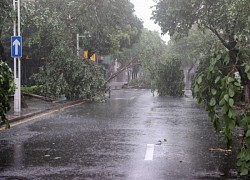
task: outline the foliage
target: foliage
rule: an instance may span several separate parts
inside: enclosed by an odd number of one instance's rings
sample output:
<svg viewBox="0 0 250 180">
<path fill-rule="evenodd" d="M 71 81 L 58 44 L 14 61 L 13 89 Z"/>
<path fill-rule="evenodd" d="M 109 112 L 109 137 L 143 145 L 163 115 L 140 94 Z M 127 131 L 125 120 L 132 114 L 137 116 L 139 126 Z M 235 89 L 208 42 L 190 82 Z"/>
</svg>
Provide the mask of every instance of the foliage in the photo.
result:
<svg viewBox="0 0 250 180">
<path fill-rule="evenodd" d="M 118 60 L 123 66 L 132 60 L 137 63 L 140 63 L 140 70 L 143 75 L 143 78 L 139 80 L 143 81 L 143 84 L 147 84 L 150 85 L 151 83 L 150 73 L 154 71 L 157 62 L 160 58 L 166 49 L 167 47 L 166 45 L 159 35 L 159 33 L 155 31 L 150 31 L 146 29 L 143 29 L 139 42 L 133 45 L 133 47 L 129 49 L 123 49 L 122 51 L 118 52 L 113 55 L 115 59 L 119 59 Z"/>
<path fill-rule="evenodd" d="M 205 31 L 203 32 L 198 29 L 196 25 L 189 31 L 189 35 L 184 37 L 180 39 L 176 39 L 177 34 L 174 34 L 172 38 L 168 44 L 167 52 L 168 54 L 172 54 L 182 60 L 182 65 L 189 70 L 190 70 L 196 66 L 200 62 L 210 53 L 210 48 L 213 44 L 217 43 L 218 45 L 216 37 L 210 32 L 209 31 Z"/>
<path fill-rule="evenodd" d="M 239 159 L 237 164 L 240 169 L 241 175 L 245 175 L 248 174 L 249 165 L 249 161 L 248 156 L 245 152 L 249 152 L 249 139 L 248 135 L 249 127 L 250 119 L 249 113 L 248 106 L 244 109 L 240 111 L 237 111 L 237 103 L 239 100 L 238 94 L 242 94 L 242 87 L 239 80 L 235 75 L 233 69 L 236 67 L 230 66 L 229 61 L 228 55 L 226 51 L 220 51 L 214 53 L 211 58 L 210 66 L 206 70 L 201 72 L 197 77 L 195 81 L 194 88 L 194 94 L 200 104 L 204 98 L 205 99 L 206 105 L 206 109 L 213 124 L 217 132 L 222 132 L 227 142 L 227 147 L 231 148 L 233 144 L 233 139 L 232 134 L 233 130 L 236 126 L 240 126 L 244 130 L 243 137 L 243 143 L 242 148 L 238 156 Z M 218 113 L 218 106 L 221 109 Z"/>
<path fill-rule="evenodd" d="M 209 30 L 220 42 L 222 46 L 218 46 L 213 43 L 210 47 L 211 54 L 205 58 L 208 61 L 201 65 L 207 64 L 209 68 L 200 67 L 200 72 L 196 77 L 194 85 L 194 95 L 200 104 L 203 99 L 205 101 L 209 115 L 217 131 L 223 130 L 223 134 L 227 142 L 228 147 L 232 147 L 232 134 L 234 127 L 239 126 L 244 130 L 243 135 L 243 141 L 241 151 L 239 152 L 237 164 L 242 175 L 248 175 L 250 164 L 250 143 L 249 138 L 250 134 L 249 117 L 249 90 L 250 86 L 249 45 L 249 41 L 250 33 L 249 29 L 250 17 L 249 11 L 250 5 L 248 0 L 236 0 L 232 1 L 228 0 L 209 1 L 205 0 L 157 0 L 156 10 L 153 13 L 153 19 L 161 26 L 163 33 L 168 33 L 172 36 L 176 34 L 178 38 L 188 34 L 195 23 L 202 30 Z M 241 94 L 244 92 L 246 105 L 239 111 L 237 103 L 239 96 L 236 94 Z M 239 73 L 240 77 L 240 81 L 235 77 L 234 73 Z M 222 107 L 219 110 L 215 107 Z"/>
<path fill-rule="evenodd" d="M 248 27 L 249 23 L 249 13 L 250 6 L 247 0 L 242 0 L 231 1 L 227 0 L 212 1 L 200 0 L 181 0 L 177 1 L 171 0 L 159 0 L 157 6 L 156 4 L 156 9 L 153 13 L 153 19 L 161 26 L 163 33 L 169 33 L 172 37 L 175 33 L 179 36 L 187 35 L 189 31 L 195 23 L 200 29 L 204 30 L 206 29 L 211 31 L 215 35 L 225 48 L 229 51 L 230 57 L 230 61 L 237 64 L 237 70 L 238 70 L 242 80 L 243 86 L 249 82 L 243 69 L 240 65 L 243 63 L 241 59 L 237 60 L 238 53 L 242 46 L 249 44 L 247 38 L 249 31 Z"/>
<path fill-rule="evenodd" d="M 10 1 L 6 0 L 2 0 L 1 2 L 0 0 L 0 13 L 1 11 L 0 20 L 0 111 L 1 121 L 5 124 L 6 128 L 10 127 L 6 114 L 10 109 L 10 101 L 9 97 L 14 94 L 15 89 L 14 80 L 12 72 L 8 65 L 7 66 L 6 60 L 7 60 L 4 47 L 2 41 L 2 36 L 3 32 L 5 29 L 9 29 L 10 26 L 9 26 L 13 16 L 12 7 L 12 5 Z"/>
<path fill-rule="evenodd" d="M 157 93 L 161 96 L 168 96 L 166 95 L 173 96 L 181 96 L 183 95 L 184 83 L 184 75 L 182 67 L 182 63 L 181 60 L 175 57 L 169 57 L 167 56 L 162 58 L 164 58 L 164 62 L 159 61 L 156 66 L 156 70 L 154 74 L 155 81 L 153 82 L 155 87 L 153 88 L 157 89 Z"/>
<path fill-rule="evenodd" d="M 87 50 L 92 54 L 96 52 L 100 54 L 108 54 L 125 47 L 129 47 L 139 40 L 142 27 L 142 23 L 133 13 L 133 5 L 128 0 L 124 1 L 120 0 L 115 1 L 107 0 L 102 1 L 84 0 L 63 0 L 59 1 L 55 0 L 48 1 L 44 0 L 37 0 L 34 2 L 25 3 L 22 10 L 24 17 L 23 21 L 24 27 L 23 29 L 24 43 L 27 49 L 24 48 L 24 53 L 29 53 L 29 48 L 35 49 L 37 53 L 47 57 L 53 47 L 63 41 L 68 43 L 69 48 L 76 51 L 76 34 L 79 33 L 81 37 L 80 40 L 80 46 Z"/>
<path fill-rule="evenodd" d="M 0 3 L 0 10 L 1 14 L 0 19 L 0 29 L 2 29 L 8 24 L 11 22 L 11 17 L 13 17 L 12 6 L 12 2 L 11 2 L 8 0 L 1 0 Z"/>
<path fill-rule="evenodd" d="M 25 87 L 21 87 L 21 92 L 25 93 L 40 94 L 41 92 L 41 90 L 42 86 L 29 86 L 31 87 L 23 86 Z"/>
<path fill-rule="evenodd" d="M 0 62 L 0 111 L 1 121 L 6 125 L 6 129 L 10 127 L 8 120 L 6 116 L 7 111 L 11 110 L 10 109 L 10 102 L 9 97 L 13 94 L 15 90 L 15 86 L 14 81 L 13 74 L 7 63 L 3 62 Z"/>
<path fill-rule="evenodd" d="M 21 22 L 22 26 L 23 48 L 23 56 L 27 56 L 32 57 L 32 60 L 44 59 L 45 65 L 41 68 L 39 73 L 34 76 L 34 80 L 40 85 L 42 85 L 42 93 L 51 96 L 57 96 L 64 93 L 69 99 L 84 98 L 89 98 L 91 99 L 97 95 L 103 96 L 103 93 L 107 88 L 102 76 L 102 67 L 98 67 L 88 61 L 84 64 L 79 58 L 72 54 L 76 54 L 76 34 L 79 33 L 82 37 L 79 42 L 85 42 L 81 46 L 89 50 L 91 54 L 95 52 L 107 54 L 125 47 L 129 47 L 138 41 L 142 27 L 142 23 L 133 13 L 133 5 L 127 0 L 119 0 L 115 1 L 109 0 L 100 1 L 86 0 L 60 0 L 62 1 L 53 0 L 49 1 L 45 0 L 23 1 L 21 6 L 22 16 Z M 12 6 L 10 1 L 3 0 L 0 8 L 4 11 L 0 12 L 5 15 L 0 17 L 1 23 L 5 28 L 2 38 L 3 45 L 8 45 L 13 26 L 7 23 L 6 19 L 11 23 L 11 18 L 6 18 L 12 15 Z"/>
<path fill-rule="evenodd" d="M 134 79 L 129 83 L 130 85 L 131 86 L 135 88 L 143 88 L 150 89 L 151 87 L 150 82 L 149 84 L 150 80 L 149 77 L 146 75 L 144 75 L 139 77 L 135 79 Z"/>
<path fill-rule="evenodd" d="M 23 39 L 23 57 L 28 56 L 39 63 L 37 59 L 43 59 L 46 64 L 37 75 L 34 76 L 39 85 L 46 83 L 43 87 L 43 93 L 52 96 L 56 96 L 62 93 L 66 94 L 68 98 L 74 99 L 79 97 L 83 98 L 92 98 L 98 94 L 103 96 L 103 92 L 106 85 L 102 77 L 102 68 L 89 63 L 85 64 L 79 59 L 72 54 L 76 54 L 76 34 L 78 33 L 83 36 L 80 40 L 80 46 L 88 50 L 92 54 L 96 52 L 99 54 L 108 54 L 126 47 L 131 47 L 134 43 L 138 42 L 142 27 L 142 23 L 134 14 L 133 6 L 129 0 L 119 0 L 115 1 L 111 0 L 98 1 L 88 0 L 53 0 L 49 1 L 45 0 L 35 0 L 33 1 L 22 1 L 21 8 L 22 15 L 21 22 L 21 32 Z M 13 26 L 11 23 L 13 15 L 12 10 L 12 5 L 11 1 L 3 0 L 0 7 L 1 11 L 0 22 L 0 26 L 5 28 L 0 33 L 0 38 L 3 33 L 0 43 L 0 51 L 5 46 L 9 46 L 9 41 Z M 0 54 L 7 54 L 7 57 L 1 59 L 7 60 L 9 52 Z"/>
<path fill-rule="evenodd" d="M 53 97 L 57 97 L 63 94 L 69 99 L 73 99 L 84 98 L 92 99 L 96 96 L 104 94 L 107 88 L 105 82 L 103 78 L 103 74 L 100 67 L 98 67 L 90 62 L 87 64 L 88 61 L 81 61 L 74 55 L 70 49 L 68 49 L 66 44 L 61 44 L 52 51 L 45 66 L 41 67 L 40 72 L 34 75 L 33 78 L 37 85 L 42 85 L 42 94 Z"/>
<path fill-rule="evenodd" d="M 125 48 L 120 51 L 116 53 L 114 53 L 114 58 L 117 59 L 124 65 L 131 61 L 132 60 L 143 63 L 143 67 L 144 66 L 148 68 L 152 66 L 150 65 L 155 63 L 156 62 L 152 60 L 153 58 L 161 56 L 161 55 L 164 51 L 166 49 L 166 45 L 159 35 L 159 33 L 155 31 L 150 31 L 146 29 L 143 29 L 140 38 L 139 42 L 133 45 L 132 48 Z"/>
<path fill-rule="evenodd" d="M 152 91 L 156 91 L 162 96 L 168 95 L 173 96 L 180 96 L 184 93 L 182 91 L 184 88 L 183 77 L 183 73 L 181 61 L 179 59 L 169 55 L 166 55 L 168 51 L 168 47 L 165 43 L 161 38 L 158 32 L 154 31 L 150 31 L 144 28 L 141 35 L 140 41 L 133 46 L 133 48 L 124 50 L 121 52 L 113 56 L 124 64 L 128 63 L 129 61 L 133 60 L 140 63 L 140 69 L 142 76 L 135 80 L 131 82 L 131 85 L 141 86 L 146 87 L 150 87 Z"/>
<path fill-rule="evenodd" d="M 6 62 L 7 60 L 6 54 L 5 53 L 5 49 L 2 40 L 3 39 L 2 37 L 3 31 L 8 30 L 13 26 L 10 24 L 12 21 L 13 16 L 12 5 L 10 1 L 6 0 L 1 0 L 0 3 L 0 13 L 1 11 L 0 20 L 0 61 L 1 59 Z"/>
</svg>

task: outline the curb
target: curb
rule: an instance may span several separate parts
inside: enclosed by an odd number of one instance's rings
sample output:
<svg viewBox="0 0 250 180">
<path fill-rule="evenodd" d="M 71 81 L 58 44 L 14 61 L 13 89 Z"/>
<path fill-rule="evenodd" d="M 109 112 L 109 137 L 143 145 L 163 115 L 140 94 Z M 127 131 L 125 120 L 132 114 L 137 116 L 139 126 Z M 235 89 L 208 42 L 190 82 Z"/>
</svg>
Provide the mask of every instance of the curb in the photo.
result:
<svg viewBox="0 0 250 180">
<path fill-rule="evenodd" d="M 77 104 L 82 102 L 83 103 L 87 103 L 91 101 L 88 100 L 77 100 L 77 101 L 62 103 L 64 104 L 59 104 L 54 107 L 45 109 L 43 110 L 30 113 L 21 115 L 19 116 L 8 119 L 9 121 L 9 123 L 11 123 L 22 120 L 28 118 L 42 114 L 50 111 L 59 109 L 69 106 Z M 4 126 L 3 122 L 0 122 L 0 128 Z"/>
</svg>

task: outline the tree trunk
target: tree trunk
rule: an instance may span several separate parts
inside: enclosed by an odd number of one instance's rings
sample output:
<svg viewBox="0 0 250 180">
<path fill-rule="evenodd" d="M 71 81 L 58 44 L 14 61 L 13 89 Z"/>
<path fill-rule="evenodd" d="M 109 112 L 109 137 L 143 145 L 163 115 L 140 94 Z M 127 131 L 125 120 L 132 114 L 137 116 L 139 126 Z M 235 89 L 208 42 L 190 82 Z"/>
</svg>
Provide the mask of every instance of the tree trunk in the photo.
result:
<svg viewBox="0 0 250 180">
<path fill-rule="evenodd" d="M 1 40 L 2 31 L 0 28 L 0 56 L 2 59 L 2 61 L 6 62 L 7 60 L 5 53 L 4 47 Z"/>
<path fill-rule="evenodd" d="M 248 84 L 244 86 L 244 95 L 245 103 L 250 103 L 250 85 Z"/>
<path fill-rule="evenodd" d="M 229 51 L 230 59 L 231 57 L 232 62 L 235 62 L 237 66 L 237 69 L 241 78 L 241 84 L 244 88 L 244 97 L 245 103 L 249 103 L 250 101 L 250 80 L 248 78 L 246 73 L 245 72 L 244 67 L 242 67 L 243 61 L 242 62 L 241 58 L 237 58 L 238 56 L 238 50 L 234 49 Z"/>
</svg>

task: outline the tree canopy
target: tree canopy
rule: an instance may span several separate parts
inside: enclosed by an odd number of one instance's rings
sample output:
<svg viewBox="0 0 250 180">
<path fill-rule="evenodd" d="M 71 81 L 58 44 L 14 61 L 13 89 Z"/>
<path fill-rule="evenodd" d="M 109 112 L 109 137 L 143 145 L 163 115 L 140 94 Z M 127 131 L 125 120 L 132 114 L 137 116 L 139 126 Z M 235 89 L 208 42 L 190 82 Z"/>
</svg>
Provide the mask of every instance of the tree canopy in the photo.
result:
<svg viewBox="0 0 250 180">
<path fill-rule="evenodd" d="M 87 60 L 83 62 L 81 57 L 76 57 L 76 45 L 77 43 L 76 34 L 81 35 L 80 45 L 83 49 L 88 50 L 90 55 L 96 53 L 104 55 L 112 53 L 123 48 L 128 48 L 138 41 L 143 27 L 142 23 L 134 14 L 133 4 L 128 0 L 105 0 L 101 1 L 93 0 L 49 0 L 36 0 L 32 1 L 21 1 L 21 33 L 23 40 L 23 57 L 31 57 L 33 61 L 43 59 L 43 66 L 38 73 L 33 76 L 34 82 L 40 86 L 43 94 L 54 97 L 64 94 L 70 99 L 83 98 L 93 99 L 97 95 L 103 96 L 107 89 L 105 81 L 103 77 L 103 70 Z M 12 1 L 6 0 L 2 0 L 0 3 L 1 16 L 0 17 L 0 59 L 6 61 L 10 56 L 10 48 L 3 48 L 9 46 L 9 41 L 13 31 L 13 19 L 17 17 L 13 11 Z M 0 80 L 5 82 L 6 80 Z"/>
<path fill-rule="evenodd" d="M 182 96 L 184 87 L 183 78 L 183 67 L 180 59 L 173 55 L 168 55 L 168 50 L 169 46 L 162 40 L 158 32 L 145 29 L 142 32 L 139 42 L 133 45 L 132 49 L 124 49 L 120 52 L 115 54 L 114 57 L 118 59 L 122 64 L 126 64 L 132 60 L 140 65 L 140 71 L 143 75 L 131 83 L 140 87 L 144 87 L 151 88 L 153 93 L 155 91 L 161 96 L 165 96 L 169 95 L 174 96 Z"/>
<path fill-rule="evenodd" d="M 225 138 L 226 138 L 228 147 L 232 147 L 232 134 L 234 127 L 239 126 L 244 129 L 243 136 L 243 142 L 242 147 L 238 156 L 238 164 L 242 176 L 248 174 L 250 165 L 250 131 L 249 110 L 248 105 L 250 101 L 250 85 L 249 44 L 250 30 L 249 32 L 250 14 L 250 5 L 248 0 L 220 0 L 216 1 L 202 0 L 157 0 L 156 8 L 153 13 L 153 18 L 161 27 L 163 33 L 168 33 L 172 36 L 180 38 L 188 35 L 191 28 L 196 24 L 201 31 L 209 30 L 218 39 L 220 45 L 215 42 L 210 47 L 210 56 L 207 56 L 205 63 L 207 67 L 200 68 L 199 73 L 196 77 L 194 84 L 194 95 L 200 102 L 205 99 L 206 108 L 213 123 L 217 131 L 222 131 Z M 243 92 L 245 99 L 245 106 L 238 112 L 236 103 L 239 101 L 239 95 Z M 217 106 L 221 107 L 220 113 L 216 109 Z M 235 76 L 235 73 L 239 73 L 240 79 Z"/>
<path fill-rule="evenodd" d="M 120 0 L 116 1 L 106 0 L 101 2 L 92 0 L 82 1 L 84 0 L 69 1 L 65 0 L 59 1 L 55 0 L 49 1 L 44 0 L 27 3 L 24 6 L 24 12 L 25 16 L 24 20 L 23 35 L 27 37 L 27 45 L 38 45 L 47 50 L 59 43 L 63 41 L 67 42 L 70 48 L 76 50 L 76 34 L 78 33 L 82 36 L 81 41 L 81 45 L 84 49 L 103 54 L 110 54 L 110 53 L 125 47 L 129 47 L 134 43 L 138 41 L 142 27 L 142 23 L 133 13 L 133 5 L 128 1 L 122 1 Z"/>
</svg>

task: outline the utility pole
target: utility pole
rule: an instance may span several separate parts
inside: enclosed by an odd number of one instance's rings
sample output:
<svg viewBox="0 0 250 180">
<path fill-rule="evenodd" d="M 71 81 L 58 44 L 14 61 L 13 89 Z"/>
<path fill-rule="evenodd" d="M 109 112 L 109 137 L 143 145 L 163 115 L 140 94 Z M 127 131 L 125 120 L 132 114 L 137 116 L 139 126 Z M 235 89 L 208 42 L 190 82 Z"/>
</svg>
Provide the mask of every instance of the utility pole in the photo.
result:
<svg viewBox="0 0 250 180">
<path fill-rule="evenodd" d="M 17 13 L 17 19 L 18 20 L 14 19 L 13 30 L 14 35 L 13 33 L 11 44 L 12 52 L 12 56 L 14 59 L 14 79 L 16 86 L 16 88 L 14 96 L 14 112 L 16 113 L 20 113 L 21 111 L 21 64 L 22 46 L 22 41 L 20 36 L 21 32 L 20 31 L 20 0 L 13 0 L 13 4 L 14 12 Z"/>
</svg>

